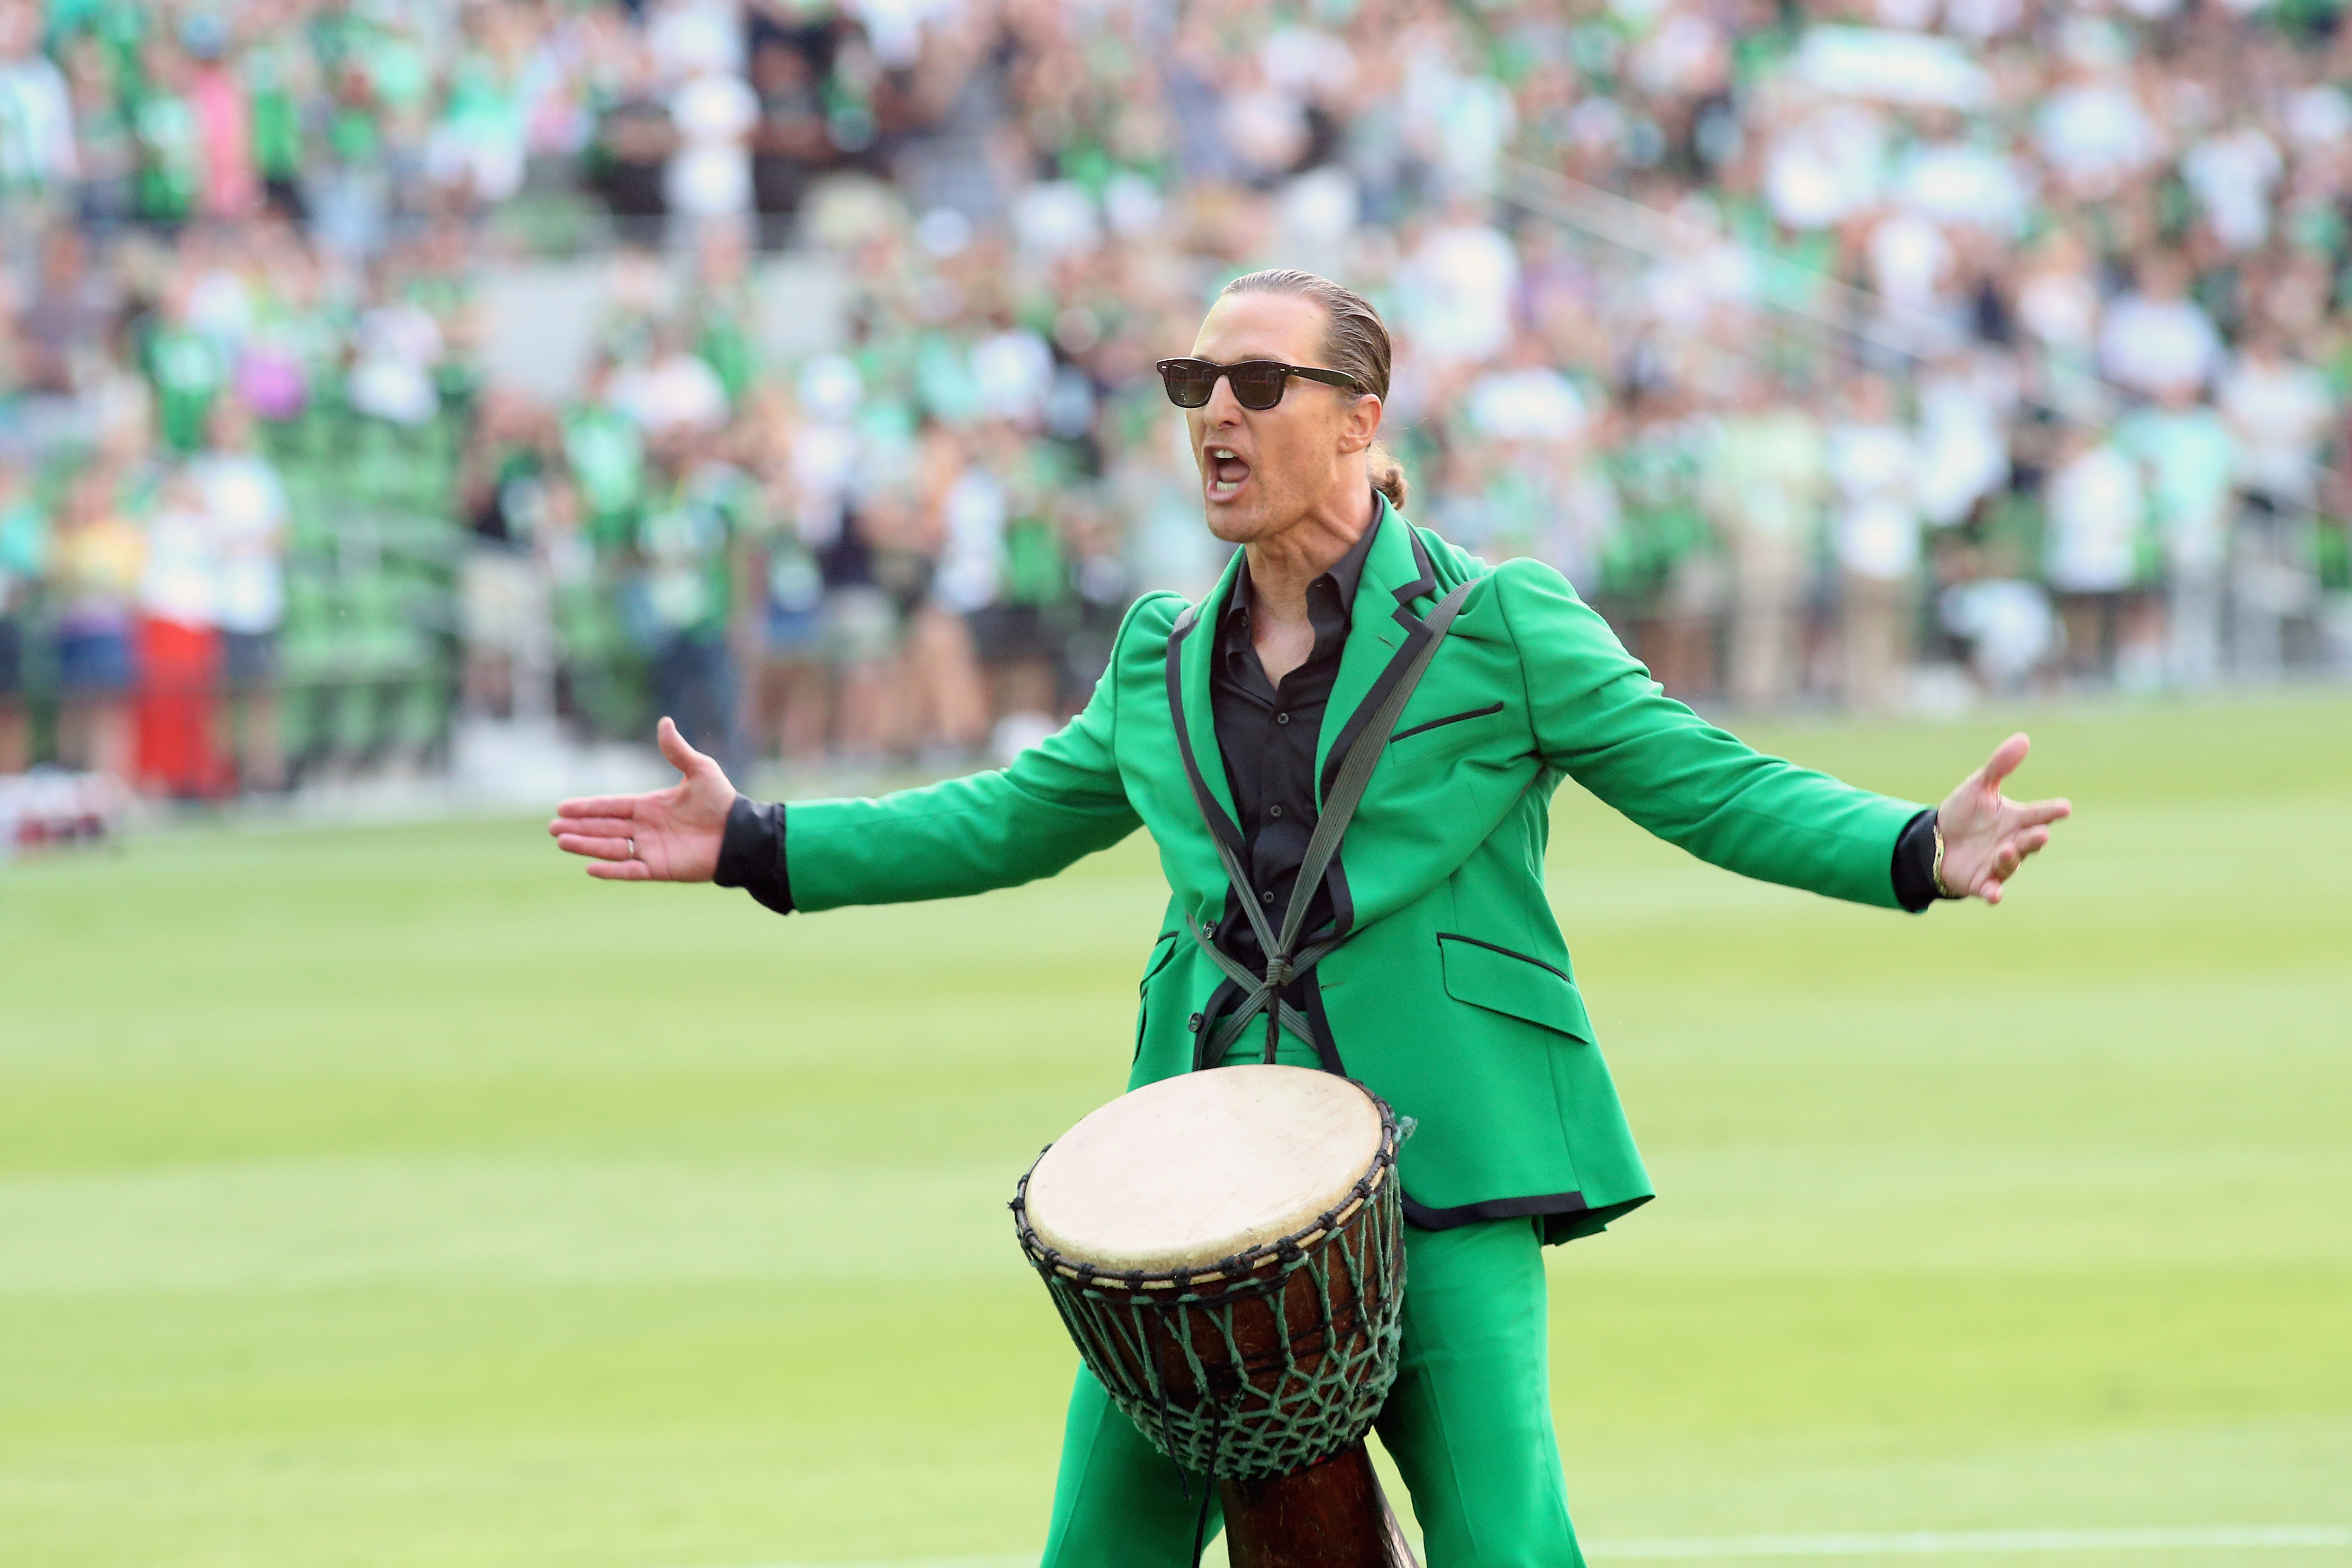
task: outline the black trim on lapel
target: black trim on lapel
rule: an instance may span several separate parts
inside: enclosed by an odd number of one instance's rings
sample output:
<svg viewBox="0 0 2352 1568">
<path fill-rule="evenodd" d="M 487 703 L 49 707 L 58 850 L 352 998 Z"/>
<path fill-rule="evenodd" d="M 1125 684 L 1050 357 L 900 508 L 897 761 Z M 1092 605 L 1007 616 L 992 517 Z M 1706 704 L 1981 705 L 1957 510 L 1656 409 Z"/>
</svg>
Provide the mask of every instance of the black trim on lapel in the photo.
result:
<svg viewBox="0 0 2352 1568">
<path fill-rule="evenodd" d="M 1352 928 L 1353 917 L 1352 898 L 1344 867 L 1344 845 L 1342 850 L 1334 854 L 1327 871 L 1327 886 L 1332 900 L 1333 921 L 1330 928 L 1333 933 L 1346 932 Z"/>
<path fill-rule="evenodd" d="M 1181 649 L 1184 639 L 1198 626 L 1199 605 L 1192 605 L 1182 613 L 1170 633 L 1165 663 L 1167 690 L 1177 744 L 1195 799 L 1212 830 L 1230 847 L 1237 857 L 1246 856 L 1245 843 L 1242 830 L 1216 800 L 1201 772 L 1192 744 L 1184 711 L 1181 675 Z"/>
<path fill-rule="evenodd" d="M 1433 592 L 1438 586 L 1430 557 L 1416 531 L 1400 517 L 1397 521 L 1404 530 L 1421 575 L 1418 579 L 1392 591 L 1398 605 L 1392 617 L 1407 635 L 1328 748 L 1318 785 L 1318 795 L 1327 795 L 1358 733 L 1391 691 L 1430 636 L 1420 618 L 1409 608 L 1412 600 Z"/>
<path fill-rule="evenodd" d="M 1431 635 L 1409 607 L 1413 599 L 1433 593 L 1438 585 L 1429 554 L 1412 526 L 1400 515 L 1395 518 L 1411 547 L 1420 576 L 1392 592 L 1398 605 L 1392 617 L 1408 634 L 1348 720 L 1328 750 L 1318 787 L 1318 804 L 1327 795 L 1357 737 Z M 1325 877 L 1333 905 L 1332 935 L 1343 934 L 1352 930 L 1353 904 L 1345 866 L 1344 848 L 1331 859 Z"/>
</svg>

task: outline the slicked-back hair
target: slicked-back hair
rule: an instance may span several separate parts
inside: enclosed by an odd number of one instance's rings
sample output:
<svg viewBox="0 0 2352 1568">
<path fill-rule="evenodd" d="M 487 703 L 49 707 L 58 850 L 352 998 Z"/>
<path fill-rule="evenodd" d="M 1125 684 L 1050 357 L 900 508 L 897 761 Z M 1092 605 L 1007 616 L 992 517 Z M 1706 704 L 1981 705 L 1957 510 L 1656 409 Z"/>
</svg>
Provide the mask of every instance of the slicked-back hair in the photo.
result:
<svg viewBox="0 0 2352 1568">
<path fill-rule="evenodd" d="M 1351 376 L 1365 391 L 1386 400 L 1393 356 L 1391 338 L 1376 310 L 1360 295 L 1327 278 L 1300 269 L 1269 268 L 1240 276 L 1224 285 L 1220 297 L 1244 293 L 1278 294 L 1309 300 L 1324 307 L 1327 318 L 1322 366 Z M 1405 507 L 1409 486 L 1401 464 L 1381 442 L 1375 440 L 1367 453 L 1373 485 L 1401 512 Z"/>
</svg>

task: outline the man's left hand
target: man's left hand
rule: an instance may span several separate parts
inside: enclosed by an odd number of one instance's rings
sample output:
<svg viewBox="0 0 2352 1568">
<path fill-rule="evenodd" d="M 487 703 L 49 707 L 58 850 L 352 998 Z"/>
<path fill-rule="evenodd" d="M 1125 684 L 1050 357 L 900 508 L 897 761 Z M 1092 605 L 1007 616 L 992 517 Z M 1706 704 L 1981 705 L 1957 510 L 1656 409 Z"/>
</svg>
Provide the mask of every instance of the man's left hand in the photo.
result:
<svg viewBox="0 0 2352 1568">
<path fill-rule="evenodd" d="M 2006 884 L 2026 859 L 2049 843 L 2051 824 L 2071 816 L 2071 803 L 2064 799 L 2021 803 L 2010 800 L 2001 793 L 2001 782 L 2024 761 L 2031 744 L 2022 731 L 2004 740 L 1980 769 L 1963 780 L 1938 808 L 1937 820 L 1945 842 L 1940 876 L 1941 890 L 1953 897 L 1978 897 L 1993 905 L 2000 902 Z"/>
</svg>

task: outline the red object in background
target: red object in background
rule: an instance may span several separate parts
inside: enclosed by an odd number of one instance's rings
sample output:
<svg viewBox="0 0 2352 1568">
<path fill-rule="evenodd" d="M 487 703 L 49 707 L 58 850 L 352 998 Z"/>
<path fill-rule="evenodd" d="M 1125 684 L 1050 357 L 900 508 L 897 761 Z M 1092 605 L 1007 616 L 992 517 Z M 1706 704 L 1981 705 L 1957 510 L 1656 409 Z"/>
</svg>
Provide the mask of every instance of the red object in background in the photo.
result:
<svg viewBox="0 0 2352 1568">
<path fill-rule="evenodd" d="M 222 643 L 216 629 L 143 616 L 137 630 L 136 734 L 135 766 L 139 787 L 179 796 L 209 796 L 226 793 L 233 782 L 227 762 L 215 747 L 215 709 L 222 673 Z"/>
</svg>

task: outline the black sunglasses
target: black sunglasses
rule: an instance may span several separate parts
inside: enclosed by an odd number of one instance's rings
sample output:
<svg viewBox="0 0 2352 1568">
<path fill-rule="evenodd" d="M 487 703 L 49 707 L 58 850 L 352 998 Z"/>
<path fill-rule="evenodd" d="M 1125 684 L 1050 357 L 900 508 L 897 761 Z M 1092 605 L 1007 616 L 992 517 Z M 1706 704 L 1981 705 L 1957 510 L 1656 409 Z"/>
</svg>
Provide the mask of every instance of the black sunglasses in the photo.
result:
<svg viewBox="0 0 2352 1568">
<path fill-rule="evenodd" d="M 1177 358 L 1159 361 L 1156 367 L 1162 377 L 1168 397 L 1177 406 L 1189 409 L 1205 406 L 1220 376 L 1229 379 L 1236 400 L 1245 408 L 1259 412 L 1275 407 L 1282 400 L 1288 378 L 1296 375 L 1361 394 L 1363 387 L 1356 378 L 1335 371 L 1294 365 L 1270 360 L 1248 360 L 1225 365 L 1197 358 Z"/>
</svg>

